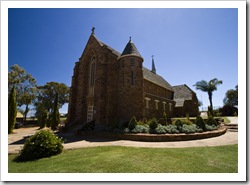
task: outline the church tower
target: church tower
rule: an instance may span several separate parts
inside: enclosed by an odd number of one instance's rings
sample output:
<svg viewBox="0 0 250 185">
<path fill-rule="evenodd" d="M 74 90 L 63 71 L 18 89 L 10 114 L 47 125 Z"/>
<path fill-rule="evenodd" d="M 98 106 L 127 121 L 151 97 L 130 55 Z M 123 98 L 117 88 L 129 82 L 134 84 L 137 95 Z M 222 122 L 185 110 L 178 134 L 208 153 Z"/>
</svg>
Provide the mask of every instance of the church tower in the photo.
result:
<svg viewBox="0 0 250 185">
<path fill-rule="evenodd" d="M 144 98 L 143 87 L 143 72 L 142 67 L 143 59 L 130 37 L 129 41 L 126 46 L 121 55 L 118 59 L 119 65 L 119 95 L 118 116 L 119 122 L 129 121 L 131 117 L 134 116 L 138 119 L 137 120 L 144 118 L 144 106 L 143 102 Z"/>
</svg>

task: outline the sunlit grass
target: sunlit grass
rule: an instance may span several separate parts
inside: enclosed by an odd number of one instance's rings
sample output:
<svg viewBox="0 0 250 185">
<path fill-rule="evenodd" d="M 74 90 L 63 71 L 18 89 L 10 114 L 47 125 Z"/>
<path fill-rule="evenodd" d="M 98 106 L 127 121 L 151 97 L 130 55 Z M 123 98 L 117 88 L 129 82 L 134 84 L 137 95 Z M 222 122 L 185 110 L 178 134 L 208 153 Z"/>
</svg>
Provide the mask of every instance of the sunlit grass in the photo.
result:
<svg viewBox="0 0 250 185">
<path fill-rule="evenodd" d="M 95 147 L 85 148 L 65 151 L 61 154 L 50 158 L 46 158 L 35 161 L 18 163 L 13 161 L 16 155 L 9 155 L 9 173 L 46 173 L 50 172 L 57 173 L 127 173 L 173 173 L 238 173 L 238 145 L 229 145 L 227 146 L 206 147 L 188 148 L 140 148 L 115 146 Z"/>
</svg>

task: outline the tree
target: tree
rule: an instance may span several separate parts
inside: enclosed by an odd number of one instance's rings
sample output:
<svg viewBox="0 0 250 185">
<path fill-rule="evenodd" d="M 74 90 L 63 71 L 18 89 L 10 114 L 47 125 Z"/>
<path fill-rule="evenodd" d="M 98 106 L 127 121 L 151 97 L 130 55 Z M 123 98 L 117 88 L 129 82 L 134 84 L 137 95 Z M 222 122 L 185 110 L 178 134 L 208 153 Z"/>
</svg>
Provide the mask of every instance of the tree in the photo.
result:
<svg viewBox="0 0 250 185">
<path fill-rule="evenodd" d="M 224 105 L 229 105 L 233 107 L 238 105 L 238 85 L 236 85 L 235 88 L 235 90 L 233 89 L 228 90 L 225 95 L 225 98 L 223 100 Z"/>
<path fill-rule="evenodd" d="M 199 107 L 203 106 L 203 102 L 200 100 L 198 100 L 198 107 Z"/>
<path fill-rule="evenodd" d="M 209 98 L 211 113 L 213 117 L 213 106 L 212 99 L 213 91 L 217 90 L 217 86 L 223 83 L 222 80 L 217 80 L 219 79 L 215 78 L 213 79 L 208 82 L 204 80 L 196 82 L 196 84 L 195 85 L 197 90 L 202 90 L 200 91 L 207 92 L 208 94 L 208 98 Z"/>
<path fill-rule="evenodd" d="M 40 126 L 40 128 L 44 128 L 45 127 L 49 125 L 47 125 L 48 123 L 48 112 L 44 107 L 42 104 L 43 103 L 38 103 L 36 107 L 36 111 L 35 116 L 36 117 L 38 122 Z"/>
<path fill-rule="evenodd" d="M 55 98 L 53 111 L 51 117 L 51 129 L 54 130 L 56 129 L 60 122 L 60 117 L 58 105 L 58 93 L 56 93 L 56 97 Z"/>
<path fill-rule="evenodd" d="M 16 64 L 10 67 L 11 71 L 8 74 L 8 81 L 9 91 L 15 86 L 17 98 L 16 96 L 17 105 L 20 107 L 23 105 L 25 105 L 24 116 L 24 122 L 26 122 L 27 113 L 29 112 L 29 106 L 35 98 L 37 96 L 35 95 L 36 89 L 36 82 L 35 78 L 33 78 L 31 74 L 27 74 L 24 68 L 21 67 Z"/>
<path fill-rule="evenodd" d="M 68 103 L 69 99 L 69 87 L 64 84 L 65 83 L 52 82 L 48 82 L 43 86 L 38 86 L 37 89 L 37 97 L 34 103 L 35 106 L 41 106 L 40 104 L 47 110 L 49 114 L 51 114 L 53 110 L 56 93 L 58 93 L 58 109 L 59 109 L 66 103 Z"/>
<path fill-rule="evenodd" d="M 12 89 L 9 96 L 8 103 L 8 134 L 12 133 L 16 122 L 17 107 L 16 98 L 16 92 L 15 87 L 12 87 Z"/>
</svg>

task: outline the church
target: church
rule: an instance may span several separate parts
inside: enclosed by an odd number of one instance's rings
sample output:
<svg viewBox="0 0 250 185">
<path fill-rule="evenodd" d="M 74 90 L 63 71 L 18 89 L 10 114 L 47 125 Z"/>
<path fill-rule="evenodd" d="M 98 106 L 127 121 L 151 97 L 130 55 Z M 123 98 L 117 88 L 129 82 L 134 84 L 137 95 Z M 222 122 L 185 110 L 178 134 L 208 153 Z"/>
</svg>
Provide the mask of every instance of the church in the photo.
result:
<svg viewBox="0 0 250 185">
<path fill-rule="evenodd" d="M 75 63 L 70 90 L 70 97 L 68 109 L 68 114 L 66 126 L 75 125 L 81 125 L 87 122 L 95 121 L 95 124 L 101 126 L 110 126 L 116 123 L 122 123 L 130 120 L 133 115 L 138 120 L 155 118 L 159 119 L 163 118 L 163 114 L 166 113 L 168 118 L 175 117 L 175 111 L 178 110 L 178 116 L 185 117 L 187 113 L 190 116 L 198 116 L 198 101 L 195 93 L 190 88 L 185 85 L 173 88 L 164 78 L 157 74 L 154 61 L 152 57 L 152 69 L 143 68 L 143 59 L 132 40 L 131 36 L 122 53 L 117 51 L 99 40 L 94 33 L 94 28 L 92 28 L 92 32 L 79 61 Z M 180 106 L 188 105 L 185 109 Z M 181 96 L 184 91 L 185 96 Z M 175 94 L 178 95 L 176 101 Z M 186 97 L 189 98 L 186 102 Z M 189 97 L 187 94 L 191 94 Z"/>
</svg>

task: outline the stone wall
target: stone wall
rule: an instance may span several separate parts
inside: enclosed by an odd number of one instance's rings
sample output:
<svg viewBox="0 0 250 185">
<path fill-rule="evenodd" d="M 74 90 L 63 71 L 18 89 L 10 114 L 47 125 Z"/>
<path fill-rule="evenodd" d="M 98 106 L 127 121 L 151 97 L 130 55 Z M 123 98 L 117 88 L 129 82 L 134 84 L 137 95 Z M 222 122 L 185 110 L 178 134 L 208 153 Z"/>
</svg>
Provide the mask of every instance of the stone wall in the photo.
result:
<svg viewBox="0 0 250 185">
<path fill-rule="evenodd" d="M 173 117 L 174 115 L 174 109 L 175 103 L 172 99 L 173 95 L 172 96 L 173 92 L 166 89 L 151 82 L 147 80 L 144 80 L 144 104 L 145 114 L 145 118 L 149 119 L 153 117 L 159 118 L 163 118 L 164 111 L 166 113 L 168 118 Z M 147 106 L 147 102 L 148 100 L 148 104 Z"/>
<path fill-rule="evenodd" d="M 175 107 L 175 117 L 186 117 L 187 115 L 187 113 L 190 117 L 194 117 L 198 116 L 199 112 L 198 104 L 198 100 L 195 93 L 194 92 L 192 96 L 192 100 L 185 100 L 183 106 L 181 107 Z"/>
<path fill-rule="evenodd" d="M 144 117 L 143 92 L 143 81 L 142 60 L 140 57 L 132 56 L 126 56 L 128 57 L 121 58 L 119 61 L 119 95 L 118 112 L 119 122 L 122 122 L 130 120 L 132 116 L 134 116 L 138 119 L 142 119 Z M 131 59 L 134 61 L 132 65 L 131 63 Z"/>
</svg>

